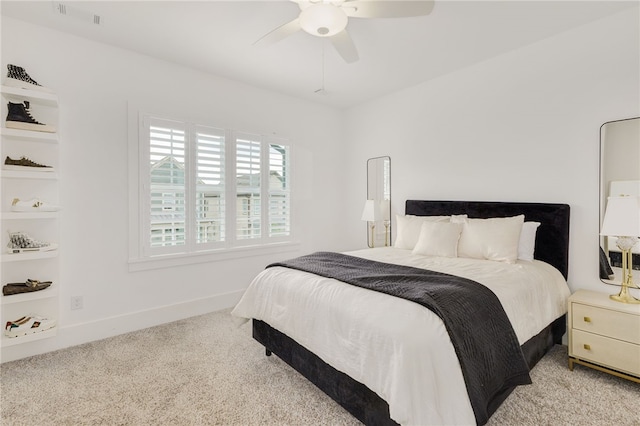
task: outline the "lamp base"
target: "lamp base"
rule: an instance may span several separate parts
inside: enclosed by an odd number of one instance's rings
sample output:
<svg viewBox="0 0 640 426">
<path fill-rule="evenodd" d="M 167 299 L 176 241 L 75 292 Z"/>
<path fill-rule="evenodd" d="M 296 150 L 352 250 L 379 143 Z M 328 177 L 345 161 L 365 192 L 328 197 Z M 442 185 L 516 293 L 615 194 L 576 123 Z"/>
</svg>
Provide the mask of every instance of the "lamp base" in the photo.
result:
<svg viewBox="0 0 640 426">
<path fill-rule="evenodd" d="M 618 295 L 610 295 L 611 299 L 622 303 L 639 304 L 640 300 L 631 295 L 628 288 L 637 288 L 633 283 L 632 270 L 632 258 L 631 249 L 637 241 L 637 238 L 631 237 L 619 237 L 616 242 L 617 246 L 621 249 L 622 257 L 622 286 Z"/>
<path fill-rule="evenodd" d="M 638 299 L 633 296 L 628 292 L 628 288 L 627 286 L 623 286 L 619 294 L 609 295 L 610 299 L 623 303 L 636 304 L 640 304 L 640 299 Z"/>
</svg>

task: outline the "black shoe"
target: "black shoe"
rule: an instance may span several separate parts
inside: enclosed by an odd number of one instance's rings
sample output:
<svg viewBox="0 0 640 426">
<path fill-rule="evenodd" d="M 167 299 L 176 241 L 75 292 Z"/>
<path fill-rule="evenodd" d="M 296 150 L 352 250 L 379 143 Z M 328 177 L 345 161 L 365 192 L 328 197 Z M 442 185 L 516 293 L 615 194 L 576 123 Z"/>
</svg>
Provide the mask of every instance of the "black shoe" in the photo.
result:
<svg viewBox="0 0 640 426">
<path fill-rule="evenodd" d="M 22 103 L 16 103 L 8 102 L 8 112 L 6 120 L 6 127 L 16 129 L 38 131 L 42 132 L 55 133 L 56 131 L 55 127 L 50 125 L 44 124 L 37 121 L 32 117 L 29 111 L 29 101 L 25 101 Z"/>
<path fill-rule="evenodd" d="M 8 68 L 7 77 L 5 84 L 9 86 L 22 88 L 24 89 L 35 90 L 49 93 L 53 93 L 52 90 L 44 87 L 31 78 L 23 68 L 12 64 L 8 64 L 7 67 Z"/>
<path fill-rule="evenodd" d="M 49 287 L 53 283 L 50 281 L 41 281 L 28 279 L 25 283 L 10 283 L 3 286 L 3 295 L 7 296 L 10 295 L 23 293 L 32 292 L 43 290 Z"/>
<path fill-rule="evenodd" d="M 4 169 L 12 169 L 25 170 L 25 168 L 32 168 L 39 171 L 53 171 L 53 167 L 37 163 L 25 157 L 21 157 L 20 159 L 16 160 L 11 158 L 7 156 L 4 163 L 6 167 Z"/>
</svg>

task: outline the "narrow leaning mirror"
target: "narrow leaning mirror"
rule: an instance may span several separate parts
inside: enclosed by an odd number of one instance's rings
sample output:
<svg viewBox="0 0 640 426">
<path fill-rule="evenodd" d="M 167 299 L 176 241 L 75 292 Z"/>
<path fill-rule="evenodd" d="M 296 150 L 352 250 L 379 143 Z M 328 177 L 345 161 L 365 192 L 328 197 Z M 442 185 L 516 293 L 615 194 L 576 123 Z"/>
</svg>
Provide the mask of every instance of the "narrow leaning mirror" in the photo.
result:
<svg viewBox="0 0 640 426">
<path fill-rule="evenodd" d="M 367 243 L 370 248 L 387 246 L 391 246 L 391 193 L 390 156 L 378 157 L 367 159 L 367 199 L 364 207 L 362 219 L 367 222 Z"/>
<path fill-rule="evenodd" d="M 639 280 L 640 260 L 640 241 L 636 242 L 631 249 L 630 256 L 623 256 L 623 252 L 617 243 L 618 235 L 606 235 L 613 232 L 603 228 L 606 214 L 610 216 L 614 212 L 608 212 L 609 203 L 613 208 L 617 197 L 635 197 L 640 196 L 640 118 L 630 118 L 605 123 L 601 126 L 600 133 L 600 256 L 600 278 L 605 284 L 621 285 L 623 278 L 623 263 L 632 264 L 633 279 L 637 285 Z M 615 233 L 622 232 L 617 225 Z M 622 260 L 628 258 L 628 262 Z"/>
</svg>

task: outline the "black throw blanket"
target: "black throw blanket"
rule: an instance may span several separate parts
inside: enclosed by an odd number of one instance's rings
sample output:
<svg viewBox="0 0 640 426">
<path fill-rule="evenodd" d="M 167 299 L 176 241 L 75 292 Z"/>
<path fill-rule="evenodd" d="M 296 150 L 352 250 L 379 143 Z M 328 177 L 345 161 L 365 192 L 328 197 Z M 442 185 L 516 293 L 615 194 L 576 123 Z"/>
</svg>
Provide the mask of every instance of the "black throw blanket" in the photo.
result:
<svg viewBox="0 0 640 426">
<path fill-rule="evenodd" d="M 528 366 L 524 358 L 515 333 L 499 300 L 491 290 L 475 281 L 447 274 L 406 266 L 378 262 L 332 252 L 319 252 L 289 260 L 272 264 L 267 267 L 279 266 L 300 270 L 412 301 L 428 308 L 442 319 L 458 357 L 477 424 L 482 425 L 487 422 L 493 399 L 507 389 L 518 385 L 531 383 Z"/>
</svg>

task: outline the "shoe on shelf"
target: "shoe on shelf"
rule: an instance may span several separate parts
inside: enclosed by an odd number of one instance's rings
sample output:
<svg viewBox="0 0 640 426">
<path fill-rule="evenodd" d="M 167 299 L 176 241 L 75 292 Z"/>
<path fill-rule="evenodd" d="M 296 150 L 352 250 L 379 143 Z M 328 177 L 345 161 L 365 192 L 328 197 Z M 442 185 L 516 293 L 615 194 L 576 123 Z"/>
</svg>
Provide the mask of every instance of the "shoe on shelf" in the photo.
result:
<svg viewBox="0 0 640 426">
<path fill-rule="evenodd" d="M 51 281 L 41 281 L 28 279 L 23 283 L 9 283 L 4 286 L 2 290 L 5 296 L 30 292 L 40 291 L 45 289 L 49 287 L 52 283 Z"/>
<path fill-rule="evenodd" d="M 44 92 L 49 93 L 54 93 L 51 89 L 44 87 L 30 77 L 23 67 L 17 66 L 12 64 L 8 64 L 7 67 L 8 68 L 7 77 L 5 83 L 7 86 L 16 87 L 24 89 L 35 90 Z"/>
<path fill-rule="evenodd" d="M 57 249 L 57 245 L 58 244 L 38 241 L 32 238 L 27 234 L 23 232 L 9 232 L 10 240 L 7 245 L 9 253 L 17 253 L 41 251 L 49 251 Z"/>
<path fill-rule="evenodd" d="M 30 315 L 28 316 L 22 317 L 14 321 L 8 321 L 5 326 L 5 335 L 12 338 L 36 333 L 45 331 L 55 327 L 56 323 L 55 320 L 36 315 Z"/>
<path fill-rule="evenodd" d="M 23 201 L 18 198 L 14 198 L 12 202 L 11 211 L 16 212 L 54 212 L 60 210 L 59 206 L 45 202 L 39 199 L 35 198 L 28 200 Z"/>
<path fill-rule="evenodd" d="M 35 171 L 54 171 L 53 167 L 37 163 L 25 157 L 21 157 L 20 159 L 13 159 L 7 156 L 4 163 L 4 169 L 12 170 L 24 170 L 29 169 Z"/>
<path fill-rule="evenodd" d="M 8 113 L 6 119 L 6 127 L 14 129 L 35 131 L 51 133 L 55 133 L 56 129 L 54 126 L 41 123 L 34 119 L 29 111 L 30 105 L 29 101 L 23 101 L 23 103 L 18 103 L 8 102 Z"/>
</svg>

